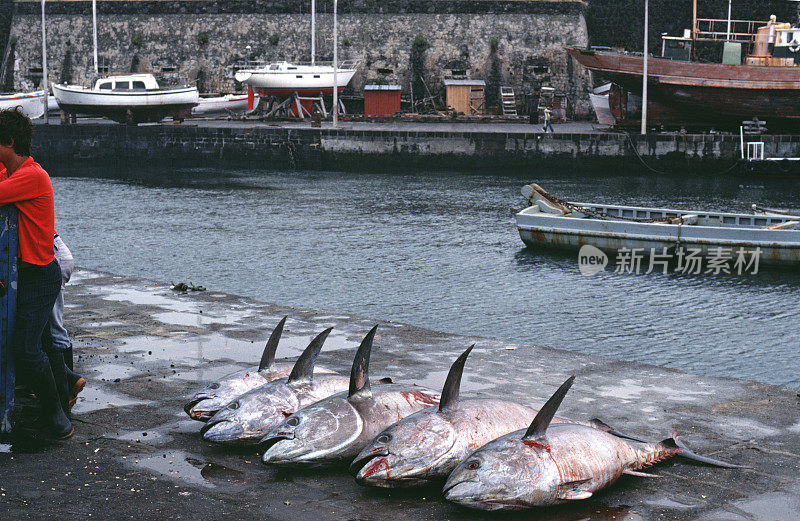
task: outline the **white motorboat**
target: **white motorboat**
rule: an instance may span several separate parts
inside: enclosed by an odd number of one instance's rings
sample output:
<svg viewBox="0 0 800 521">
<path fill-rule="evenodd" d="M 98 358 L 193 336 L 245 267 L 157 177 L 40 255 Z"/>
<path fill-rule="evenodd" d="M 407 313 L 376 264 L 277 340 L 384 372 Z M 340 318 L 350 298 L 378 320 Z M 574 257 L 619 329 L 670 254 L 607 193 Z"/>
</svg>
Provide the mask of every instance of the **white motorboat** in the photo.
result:
<svg viewBox="0 0 800 521">
<path fill-rule="evenodd" d="M 242 113 L 248 110 L 248 94 L 229 94 L 224 96 L 200 97 L 197 105 L 192 110 L 192 115 L 196 116 L 212 114 L 238 113 Z M 258 93 L 253 101 L 257 104 L 258 100 Z"/>
<path fill-rule="evenodd" d="M 761 264 L 794 265 L 800 264 L 800 216 L 770 214 L 762 215 L 623 206 L 563 201 L 552 196 L 535 184 L 523 187 L 522 193 L 532 205 L 516 215 L 517 227 L 522 241 L 529 247 L 555 246 L 578 249 L 587 244 L 616 255 L 624 249 L 631 251 L 635 249 L 646 256 L 682 250 L 695 251 L 702 257 L 713 257 L 723 251 L 729 253 L 742 249 L 752 252 L 758 250 Z"/>
<path fill-rule="evenodd" d="M 165 117 L 169 116 L 179 121 L 189 116 L 192 108 L 198 104 L 199 94 L 196 86 L 161 87 L 153 74 L 131 74 L 106 77 L 97 80 L 92 88 L 62 84 L 53 85 L 54 94 L 61 109 L 68 114 L 85 114 L 103 116 L 118 122 L 132 124 L 161 121 Z"/>
<path fill-rule="evenodd" d="M 334 70 L 332 62 L 294 63 L 283 61 L 269 64 L 263 67 L 241 69 L 234 74 L 236 80 L 251 87 L 263 96 L 287 96 L 296 93 L 301 96 L 309 96 L 322 94 L 329 95 L 333 93 L 334 77 Z M 347 86 L 357 71 L 358 60 L 348 60 L 340 63 L 337 69 L 337 78 L 338 88 L 340 92 Z"/>
<path fill-rule="evenodd" d="M 29 118 L 33 119 L 42 117 L 44 113 L 44 90 L 25 93 L 16 93 L 4 94 L 0 93 L 0 110 L 11 109 L 16 107 L 20 107 L 22 112 Z"/>
</svg>

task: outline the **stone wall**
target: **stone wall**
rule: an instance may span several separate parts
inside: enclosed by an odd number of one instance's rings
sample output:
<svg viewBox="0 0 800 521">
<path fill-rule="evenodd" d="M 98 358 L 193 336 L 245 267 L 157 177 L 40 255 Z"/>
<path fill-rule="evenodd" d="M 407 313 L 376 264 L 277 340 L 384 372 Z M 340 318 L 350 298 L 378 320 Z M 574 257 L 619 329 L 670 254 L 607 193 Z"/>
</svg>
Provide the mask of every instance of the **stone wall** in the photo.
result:
<svg viewBox="0 0 800 521">
<path fill-rule="evenodd" d="M 565 0 L 487 1 L 356 0 L 339 2 L 340 59 L 362 59 L 361 69 L 351 83 L 349 92 L 359 94 L 365 82 L 400 83 L 407 94 L 410 83 L 410 58 L 413 40 L 420 35 L 428 45 L 424 55 L 424 78 L 431 91 L 438 94 L 445 76 L 464 70 L 468 77 L 498 81 L 516 88 L 520 94 L 548 85 L 569 95 L 573 115 L 584 116 L 590 113 L 587 93 L 591 83 L 590 76 L 569 58 L 561 47 L 566 44 L 587 45 L 588 39 L 582 2 Z M 132 1 L 98 2 L 98 32 L 101 61 L 112 73 L 139 70 L 161 71 L 173 68 L 191 78 L 198 78 L 203 91 L 232 91 L 236 86 L 231 76 L 237 62 L 246 57 L 259 60 L 309 60 L 310 50 L 310 0 L 287 0 L 280 2 L 230 1 Z M 88 83 L 92 75 L 91 2 L 47 2 L 49 80 Z M 41 79 L 36 70 L 41 61 L 38 3 L 17 2 L 11 33 L 16 40 L 15 87 L 21 89 L 33 88 Z M 332 1 L 318 1 L 317 59 L 332 58 Z M 492 40 L 497 40 L 496 51 L 492 51 Z"/>
</svg>

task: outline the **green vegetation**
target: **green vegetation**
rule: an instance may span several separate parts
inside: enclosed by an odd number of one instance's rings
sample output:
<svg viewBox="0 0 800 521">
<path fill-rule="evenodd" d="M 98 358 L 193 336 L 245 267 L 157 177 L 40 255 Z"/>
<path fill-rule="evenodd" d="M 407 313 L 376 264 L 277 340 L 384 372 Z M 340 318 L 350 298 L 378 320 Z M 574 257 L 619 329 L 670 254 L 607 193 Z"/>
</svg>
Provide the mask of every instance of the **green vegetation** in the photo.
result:
<svg viewBox="0 0 800 521">
<path fill-rule="evenodd" d="M 202 32 L 198 33 L 197 38 L 198 45 L 203 46 L 207 44 L 209 40 L 209 37 L 207 32 Z"/>
<path fill-rule="evenodd" d="M 274 46 L 277 45 L 280 39 L 280 36 L 277 34 L 272 34 L 268 39 L 269 43 Z"/>
<path fill-rule="evenodd" d="M 135 47 L 139 48 L 142 46 L 143 42 L 143 37 L 141 33 L 134 33 L 131 38 L 131 44 Z"/>
</svg>

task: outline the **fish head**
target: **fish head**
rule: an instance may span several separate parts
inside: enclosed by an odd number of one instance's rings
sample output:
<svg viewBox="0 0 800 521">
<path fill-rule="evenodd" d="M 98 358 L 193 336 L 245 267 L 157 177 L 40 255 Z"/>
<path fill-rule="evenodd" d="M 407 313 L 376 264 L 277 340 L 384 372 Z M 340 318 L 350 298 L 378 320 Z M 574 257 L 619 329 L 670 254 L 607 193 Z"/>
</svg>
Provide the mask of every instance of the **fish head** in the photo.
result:
<svg viewBox="0 0 800 521">
<path fill-rule="evenodd" d="M 362 433 L 363 423 L 360 415 L 344 396 L 333 396 L 298 411 L 287 418 L 264 437 L 261 443 L 266 449 L 261 459 L 265 464 L 288 465 L 315 465 L 338 461 L 354 453 L 354 444 Z"/>
<path fill-rule="evenodd" d="M 231 401 L 208 420 L 201 430 L 204 439 L 209 442 L 235 444 L 255 444 L 268 432 L 296 409 L 296 401 L 291 400 L 291 396 L 281 392 L 278 385 L 268 384 L 262 388 L 255 389 Z"/>
<path fill-rule="evenodd" d="M 455 468 L 446 481 L 443 491 L 445 499 L 460 505 L 483 510 L 516 510 L 538 504 L 548 504 L 558 488 L 558 473 L 547 450 L 525 445 L 517 435 L 516 439 L 510 439 L 506 435 L 482 447 L 468 456 Z"/>
<path fill-rule="evenodd" d="M 250 369 L 236 372 L 210 384 L 195 394 L 192 398 L 184 407 L 185 412 L 193 419 L 201 421 L 207 421 L 218 411 L 226 406 L 237 397 L 269 381 L 260 373 L 252 368 Z"/>
<path fill-rule="evenodd" d="M 372 440 L 370 444 L 361 451 L 350 466 L 350 470 L 359 484 L 380 487 L 413 486 L 425 484 L 437 477 L 445 478 L 457 461 L 448 466 L 447 462 L 455 444 L 456 434 L 452 424 L 437 412 L 437 407 L 432 407 L 411 415 L 387 428 Z"/>
</svg>

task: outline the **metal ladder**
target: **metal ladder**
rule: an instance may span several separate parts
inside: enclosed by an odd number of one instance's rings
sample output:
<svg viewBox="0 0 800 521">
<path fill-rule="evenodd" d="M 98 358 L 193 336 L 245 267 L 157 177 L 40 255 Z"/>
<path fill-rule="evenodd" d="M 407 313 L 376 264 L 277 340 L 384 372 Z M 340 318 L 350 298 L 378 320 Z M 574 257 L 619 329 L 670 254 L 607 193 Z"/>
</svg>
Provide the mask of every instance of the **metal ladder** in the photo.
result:
<svg viewBox="0 0 800 521">
<path fill-rule="evenodd" d="M 518 116 L 515 97 L 514 91 L 512 87 L 508 87 L 500 86 L 500 93 L 502 112 L 503 116 Z"/>
</svg>

